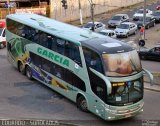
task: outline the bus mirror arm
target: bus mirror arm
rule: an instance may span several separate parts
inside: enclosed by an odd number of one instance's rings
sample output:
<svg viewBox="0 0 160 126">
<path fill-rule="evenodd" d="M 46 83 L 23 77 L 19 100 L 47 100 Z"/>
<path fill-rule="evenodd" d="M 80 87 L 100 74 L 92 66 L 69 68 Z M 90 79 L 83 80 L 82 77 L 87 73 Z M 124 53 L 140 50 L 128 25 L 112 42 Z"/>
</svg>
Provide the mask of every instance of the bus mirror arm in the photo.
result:
<svg viewBox="0 0 160 126">
<path fill-rule="evenodd" d="M 154 78 L 151 72 L 145 69 L 143 69 L 144 73 L 144 74 L 148 75 L 148 76 L 150 80 L 150 85 L 152 86 L 154 84 L 153 81 Z"/>
<path fill-rule="evenodd" d="M 109 79 L 99 72 L 95 70 L 90 67 L 88 68 L 96 75 L 105 81 L 107 88 L 107 95 L 111 94 L 112 90 L 112 86 L 110 81 L 109 80 Z"/>
</svg>

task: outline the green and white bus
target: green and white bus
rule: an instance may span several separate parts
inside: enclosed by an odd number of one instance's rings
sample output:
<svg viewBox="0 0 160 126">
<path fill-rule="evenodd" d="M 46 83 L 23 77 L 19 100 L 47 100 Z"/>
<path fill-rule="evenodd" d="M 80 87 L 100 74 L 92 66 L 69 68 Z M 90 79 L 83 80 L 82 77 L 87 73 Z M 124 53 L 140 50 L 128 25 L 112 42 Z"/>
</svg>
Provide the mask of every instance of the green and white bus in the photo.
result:
<svg viewBox="0 0 160 126">
<path fill-rule="evenodd" d="M 114 120 L 126 118 L 136 115 L 143 111 L 143 97 L 144 93 L 143 76 L 144 71 L 142 68 L 140 60 L 136 50 L 132 47 L 120 41 L 89 31 L 67 24 L 38 15 L 34 14 L 12 14 L 7 16 L 6 20 L 7 28 L 6 34 L 7 46 L 7 53 L 9 62 L 15 66 L 21 73 L 26 75 L 30 79 L 34 78 L 64 96 L 76 103 L 79 108 L 83 111 L 89 111 L 106 120 Z M 148 74 L 150 73 L 146 70 L 145 70 Z"/>
</svg>

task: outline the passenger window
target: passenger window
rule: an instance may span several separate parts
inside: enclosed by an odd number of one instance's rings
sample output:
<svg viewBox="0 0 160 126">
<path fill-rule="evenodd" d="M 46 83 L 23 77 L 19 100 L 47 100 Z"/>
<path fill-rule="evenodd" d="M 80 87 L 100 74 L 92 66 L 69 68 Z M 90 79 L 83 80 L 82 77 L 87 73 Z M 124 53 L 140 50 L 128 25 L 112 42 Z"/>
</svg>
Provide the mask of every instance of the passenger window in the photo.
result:
<svg viewBox="0 0 160 126">
<path fill-rule="evenodd" d="M 95 52 L 85 47 L 83 47 L 83 49 L 85 60 L 87 67 L 90 67 L 103 74 L 104 72 L 103 71 L 102 62 L 100 56 Z"/>
<path fill-rule="evenodd" d="M 39 44 L 47 48 L 48 44 L 47 46 L 48 35 L 46 33 L 42 32 L 40 32 L 39 37 Z"/>
<path fill-rule="evenodd" d="M 79 47 L 73 43 L 69 42 L 66 41 L 65 46 L 65 54 L 64 55 L 71 59 L 79 65 L 82 66 L 82 64 L 80 54 Z"/>
<path fill-rule="evenodd" d="M 63 55 L 64 55 L 65 47 L 65 40 L 58 38 L 57 38 L 56 42 L 57 48 L 57 52 Z"/>
<path fill-rule="evenodd" d="M 39 43 L 39 31 L 36 29 L 29 27 L 28 31 L 29 29 L 29 34 L 27 38 L 29 39 L 27 40 L 33 41 L 31 42 Z"/>
</svg>

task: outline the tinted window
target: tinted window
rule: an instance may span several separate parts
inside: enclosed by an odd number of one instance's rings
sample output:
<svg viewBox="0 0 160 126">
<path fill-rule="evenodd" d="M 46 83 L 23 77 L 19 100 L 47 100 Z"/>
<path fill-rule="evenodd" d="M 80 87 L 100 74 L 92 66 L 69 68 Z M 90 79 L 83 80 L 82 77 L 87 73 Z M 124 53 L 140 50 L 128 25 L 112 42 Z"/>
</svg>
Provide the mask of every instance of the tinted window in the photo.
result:
<svg viewBox="0 0 160 126">
<path fill-rule="evenodd" d="M 65 47 L 66 51 L 65 49 L 65 55 L 81 66 L 82 66 L 82 64 L 80 54 L 79 47 L 76 45 L 72 43 L 68 43 L 70 42 L 66 43 L 66 49 Z"/>
<path fill-rule="evenodd" d="M 79 47 L 73 43 L 70 42 L 65 40 L 49 34 L 36 29 L 32 28 L 28 26 L 14 21 L 9 19 L 7 19 L 7 27 L 9 31 L 20 36 L 38 44 L 43 46 L 56 52 L 66 56 L 71 59 L 75 62 L 81 66 L 82 66 L 80 54 L 79 49 Z"/>
<path fill-rule="evenodd" d="M 50 61 L 31 52 L 30 51 L 30 55 L 31 61 L 33 64 L 47 72 L 48 72 L 57 77 L 76 87 L 79 89 L 84 90 L 82 91 L 86 91 L 86 89 L 84 81 L 79 78 L 79 77 L 69 70 L 62 67 Z"/>
<path fill-rule="evenodd" d="M 67 69 L 65 74 L 66 76 L 65 81 L 73 85 L 79 89 L 83 90 L 81 91 L 86 91 L 86 89 L 84 81 L 82 80 L 76 75 L 70 71 L 68 70 Z"/>
<path fill-rule="evenodd" d="M 103 74 L 104 73 L 103 70 L 101 59 L 99 55 L 95 52 L 85 47 L 83 47 L 83 49 L 85 60 L 87 67 L 91 67 L 92 68 Z"/>
</svg>

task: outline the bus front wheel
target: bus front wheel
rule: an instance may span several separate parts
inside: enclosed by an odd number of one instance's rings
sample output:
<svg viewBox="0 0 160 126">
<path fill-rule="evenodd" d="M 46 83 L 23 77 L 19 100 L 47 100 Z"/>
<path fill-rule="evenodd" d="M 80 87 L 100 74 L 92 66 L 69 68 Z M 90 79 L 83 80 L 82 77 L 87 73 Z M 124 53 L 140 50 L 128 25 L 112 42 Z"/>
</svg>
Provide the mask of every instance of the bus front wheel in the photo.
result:
<svg viewBox="0 0 160 126">
<path fill-rule="evenodd" d="M 79 96 L 77 99 L 77 107 L 81 110 L 85 112 L 88 112 L 87 103 L 86 99 L 82 96 Z"/>
<path fill-rule="evenodd" d="M 32 72 L 30 67 L 28 65 L 26 68 L 26 75 L 28 79 L 32 80 L 33 79 L 32 76 Z"/>
<path fill-rule="evenodd" d="M 25 74 L 25 70 L 23 66 L 22 62 L 19 61 L 18 64 L 18 68 L 19 72 L 21 72 L 24 76 Z"/>
</svg>

